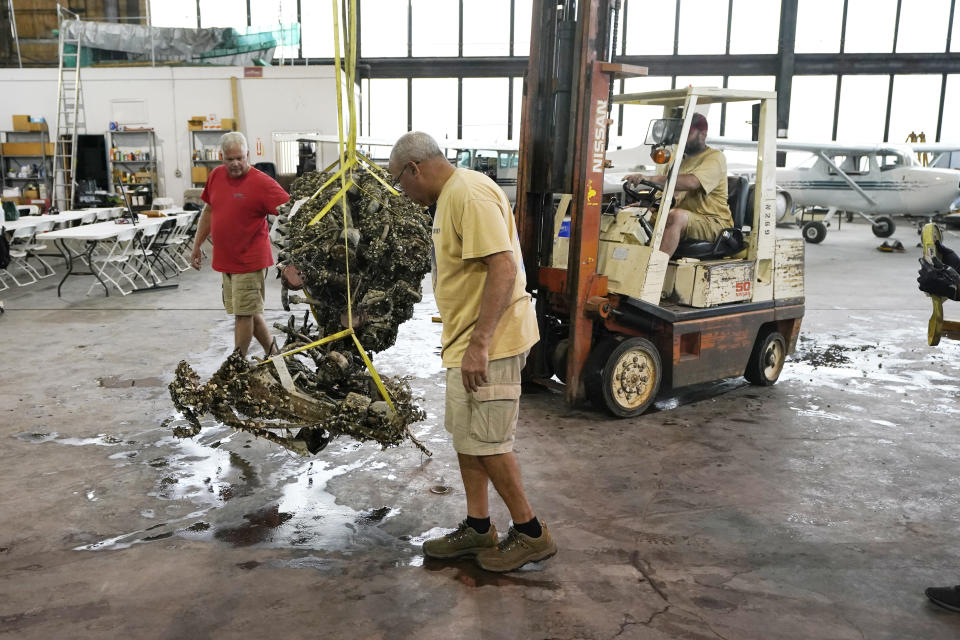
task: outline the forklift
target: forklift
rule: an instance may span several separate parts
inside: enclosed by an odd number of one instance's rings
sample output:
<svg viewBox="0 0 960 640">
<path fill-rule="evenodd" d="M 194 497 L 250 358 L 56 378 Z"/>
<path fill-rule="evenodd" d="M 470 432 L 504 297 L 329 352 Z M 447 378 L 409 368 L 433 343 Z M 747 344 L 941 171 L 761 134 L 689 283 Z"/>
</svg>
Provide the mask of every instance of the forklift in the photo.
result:
<svg viewBox="0 0 960 640">
<path fill-rule="evenodd" d="M 528 359 L 525 380 L 561 389 L 571 405 L 586 400 L 618 417 L 636 417 L 651 407 L 660 392 L 741 375 L 757 386 L 775 384 L 787 355 L 795 350 L 804 311 L 803 239 L 776 239 L 775 135 L 776 93 L 697 87 L 612 97 L 616 77 L 645 74 L 645 69 L 610 62 L 615 49 L 618 2 L 603 0 L 558 3 L 534 0 L 531 55 L 526 79 L 521 134 L 516 217 L 529 288 L 535 299 L 541 339 Z M 749 186 L 745 178 L 728 178 L 729 200 L 735 224 L 712 242 L 683 242 L 672 257 L 659 250 L 679 172 L 680 158 L 673 162 L 662 191 L 651 182 L 637 207 L 601 209 L 603 174 L 611 105 L 655 105 L 663 108 L 663 118 L 651 121 L 646 141 L 662 161 L 683 148 L 696 106 L 734 101 L 759 102 L 759 134 L 755 185 Z"/>
</svg>

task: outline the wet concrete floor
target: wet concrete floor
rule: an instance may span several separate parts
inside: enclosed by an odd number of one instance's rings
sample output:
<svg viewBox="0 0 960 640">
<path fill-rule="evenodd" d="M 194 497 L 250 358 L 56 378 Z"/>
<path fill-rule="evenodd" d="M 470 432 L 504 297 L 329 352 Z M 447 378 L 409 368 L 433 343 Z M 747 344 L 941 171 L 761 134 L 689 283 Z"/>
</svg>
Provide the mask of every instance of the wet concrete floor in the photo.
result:
<svg viewBox="0 0 960 640">
<path fill-rule="evenodd" d="M 483 573 L 470 562 L 424 562 L 418 545 L 464 517 L 464 500 L 455 458 L 442 425 L 443 378 L 437 353 L 439 326 L 429 321 L 435 309 L 428 296 L 394 348 L 377 359 L 383 373 L 409 375 L 429 414 L 413 431 L 436 455 L 426 459 L 411 445 L 387 450 L 338 440 L 316 457 L 305 458 L 211 422 L 192 440 L 175 439 L 162 423 L 174 416 L 165 387 L 182 356 L 208 376 L 231 348 L 231 323 L 219 308 L 218 278 L 211 272 L 183 274 L 179 289 L 120 297 L 85 296 L 88 279 L 67 282 L 59 300 L 54 277 L 25 289 L 0 293 L 8 311 L 0 319 L 0 636 L 23 638 L 230 638 L 237 637 L 422 638 L 943 639 L 960 637 L 960 615 L 927 604 L 924 587 L 960 583 L 960 343 L 925 346 L 929 301 L 915 290 L 916 235 L 902 222 L 896 236 L 908 247 L 904 254 L 883 254 L 865 224 L 846 224 L 819 245 L 807 245 L 807 313 L 798 350 L 775 387 L 757 389 L 736 378 L 661 397 L 656 410 L 634 420 L 614 420 L 546 393 L 523 396 L 518 450 L 531 500 L 557 539 L 561 552 L 550 561 L 506 576 Z M 268 320 L 283 321 L 276 282 L 270 281 Z M 505 532 L 509 514 L 494 500 L 493 520 Z M 960 318 L 959 304 L 947 307 L 947 315 Z"/>
</svg>

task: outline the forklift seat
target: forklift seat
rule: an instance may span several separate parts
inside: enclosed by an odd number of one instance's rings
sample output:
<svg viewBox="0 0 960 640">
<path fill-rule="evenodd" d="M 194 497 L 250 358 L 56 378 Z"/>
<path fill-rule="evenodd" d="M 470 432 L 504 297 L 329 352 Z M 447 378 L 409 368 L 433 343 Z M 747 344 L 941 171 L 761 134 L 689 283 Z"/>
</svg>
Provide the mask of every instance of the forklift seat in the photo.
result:
<svg viewBox="0 0 960 640">
<path fill-rule="evenodd" d="M 744 243 L 741 228 L 744 222 L 748 200 L 749 180 L 743 176 L 728 176 L 728 204 L 731 211 L 735 227 L 724 229 L 714 241 L 689 240 L 682 240 L 673 255 L 673 259 L 688 257 L 704 260 L 724 258 L 738 253 L 743 249 Z"/>
</svg>

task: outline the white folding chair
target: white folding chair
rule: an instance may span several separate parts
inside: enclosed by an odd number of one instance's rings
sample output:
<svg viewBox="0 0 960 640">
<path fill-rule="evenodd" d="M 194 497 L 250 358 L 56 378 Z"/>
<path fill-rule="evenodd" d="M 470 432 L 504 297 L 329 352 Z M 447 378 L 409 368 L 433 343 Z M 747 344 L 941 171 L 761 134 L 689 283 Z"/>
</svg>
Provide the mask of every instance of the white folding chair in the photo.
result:
<svg viewBox="0 0 960 640">
<path fill-rule="evenodd" d="M 96 219 L 98 222 L 103 221 L 107 221 L 113 218 L 111 209 L 101 209 L 96 211 Z"/>
<path fill-rule="evenodd" d="M 136 227 L 131 226 L 123 228 L 109 245 L 109 249 L 104 255 L 93 255 L 92 260 L 91 270 L 102 279 L 110 283 L 123 295 L 129 294 L 137 285 L 134 279 L 127 272 L 127 267 L 139 248 L 136 241 L 138 231 Z M 121 284 L 120 280 L 125 280 L 130 283 L 130 290 L 125 290 Z M 95 281 L 88 290 L 87 295 L 101 283 Z"/>
<path fill-rule="evenodd" d="M 132 254 L 129 262 L 129 266 L 135 274 L 141 278 L 146 286 L 151 286 L 160 282 L 160 280 L 150 264 L 150 257 L 154 254 L 151 248 L 156 238 L 161 226 L 160 224 L 148 224 L 140 227 L 139 246 Z M 151 282 L 146 279 L 145 272 L 150 275 L 153 281 Z"/>
<path fill-rule="evenodd" d="M 180 271 L 187 271 L 191 266 L 183 255 L 184 247 L 189 242 L 188 235 L 189 231 L 194 220 L 199 212 L 193 212 L 189 215 L 182 215 L 178 217 L 176 226 L 174 231 L 166 244 L 166 254 L 177 266 Z"/>
<path fill-rule="evenodd" d="M 86 213 L 80 218 L 79 223 L 80 225 L 91 224 L 96 222 L 98 217 L 96 211 L 91 211 Z"/>
<path fill-rule="evenodd" d="M 10 240 L 9 249 L 11 261 L 9 265 L 0 272 L 10 277 L 17 286 L 24 286 L 38 281 L 39 274 L 33 267 L 26 262 L 28 252 L 26 248 L 34 234 L 34 226 L 22 226 L 14 231 Z M 13 266 L 18 266 L 30 280 L 22 282 L 15 276 L 12 270 Z"/>
<path fill-rule="evenodd" d="M 39 219 L 34 228 L 34 234 L 24 248 L 27 252 L 27 259 L 32 258 L 40 263 L 44 267 L 44 271 L 43 275 L 37 275 L 41 278 L 45 278 L 55 274 L 53 267 L 38 253 L 47 249 L 47 245 L 42 243 L 43 239 L 39 235 L 52 230 L 55 221 Z"/>
</svg>

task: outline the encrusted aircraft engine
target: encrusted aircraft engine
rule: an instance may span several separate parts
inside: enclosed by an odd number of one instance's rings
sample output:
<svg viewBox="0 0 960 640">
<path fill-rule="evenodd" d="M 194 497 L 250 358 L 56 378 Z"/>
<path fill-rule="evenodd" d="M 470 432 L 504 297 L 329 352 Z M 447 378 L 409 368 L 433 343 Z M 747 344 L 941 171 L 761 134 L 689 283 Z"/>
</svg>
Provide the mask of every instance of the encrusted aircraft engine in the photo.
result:
<svg viewBox="0 0 960 640">
<path fill-rule="evenodd" d="M 348 435 L 361 441 L 374 440 L 385 447 L 399 444 L 406 438 L 429 454 L 410 432 L 409 425 L 426 417 L 424 411 L 415 403 L 406 378 L 380 378 L 366 362 L 358 347 L 362 345 L 367 357 L 394 344 L 400 324 L 412 317 L 414 304 L 421 299 L 421 281 L 430 268 L 431 220 L 425 210 L 403 196 L 395 194 L 368 172 L 356 170 L 346 176 L 355 184 L 314 224 L 309 224 L 341 190 L 341 179 L 333 180 L 316 197 L 309 199 L 332 177 L 327 173 L 308 173 L 293 182 L 290 203 L 281 207 L 277 229 L 282 306 L 291 313 L 286 324 L 274 324 L 286 336 L 280 350 L 285 356 L 261 361 L 247 360 L 235 351 L 205 385 L 185 361 L 180 362 L 169 393 L 189 426 L 175 428 L 176 435 L 189 436 L 200 432 L 200 417 L 208 413 L 221 422 L 298 451 L 317 453 L 335 436 Z M 343 332 L 350 324 L 348 298 L 355 332 L 316 346 L 318 340 Z M 302 314 L 291 309 L 291 305 L 308 305 Z M 382 397 L 379 378 L 393 406 Z M 380 168 L 375 169 L 386 182 L 390 177 Z"/>
</svg>

